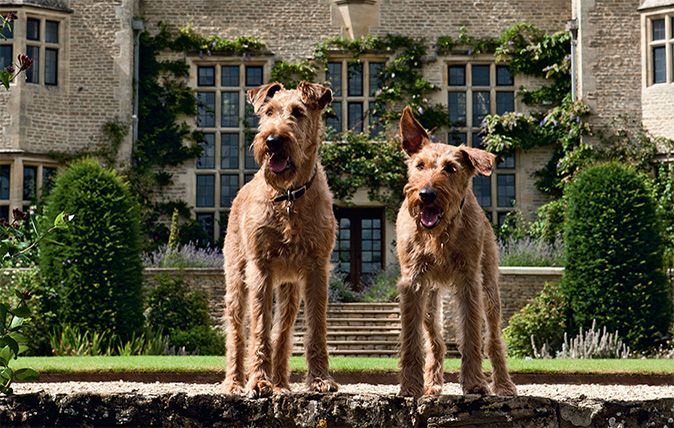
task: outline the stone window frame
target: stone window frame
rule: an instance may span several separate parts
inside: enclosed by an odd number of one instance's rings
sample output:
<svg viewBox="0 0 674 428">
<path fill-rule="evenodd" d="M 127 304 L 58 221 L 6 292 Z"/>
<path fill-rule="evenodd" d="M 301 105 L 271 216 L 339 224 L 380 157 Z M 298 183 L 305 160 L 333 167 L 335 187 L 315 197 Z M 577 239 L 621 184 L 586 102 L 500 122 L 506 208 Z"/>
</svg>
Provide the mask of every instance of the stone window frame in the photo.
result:
<svg viewBox="0 0 674 428">
<path fill-rule="evenodd" d="M 357 58 L 348 55 L 334 54 L 329 56 L 323 78 L 333 91 L 333 100 L 331 104 L 331 110 L 326 113 L 326 130 L 330 133 L 338 134 L 354 130 L 358 132 L 367 130 L 372 137 L 385 131 L 382 127 L 370 127 L 370 106 L 375 100 L 376 89 L 371 88 L 373 79 L 370 64 L 379 64 L 383 68 L 389 59 L 389 56 L 377 55 L 367 55 Z M 360 64 L 362 68 L 362 95 L 349 95 L 349 64 Z M 349 127 L 349 103 L 356 104 L 362 104 L 362 121 L 359 127 Z M 341 78 L 341 87 L 337 88 L 330 79 L 329 67 L 333 64 L 340 64 Z M 340 118 L 342 128 L 338 130 L 331 126 L 331 119 L 336 116 Z"/>
<path fill-rule="evenodd" d="M 28 47 L 32 46 L 39 48 L 39 58 L 37 69 L 39 83 L 34 83 L 26 81 L 30 69 L 13 81 L 12 85 L 22 82 L 32 85 L 54 88 L 63 86 L 64 76 L 67 71 L 65 54 L 67 50 L 67 42 L 66 38 L 68 22 L 68 12 L 64 12 L 36 7 L 18 5 L 13 8 L 0 8 L 0 14 L 6 15 L 10 11 L 16 13 L 17 17 L 13 23 L 13 38 L 11 42 L 13 47 L 13 64 L 17 67 L 17 54 L 22 53 L 28 54 Z M 57 49 L 56 84 L 45 84 L 44 62 L 46 49 Z M 40 41 L 27 40 L 27 23 L 29 18 L 40 20 Z M 46 21 L 53 21 L 58 22 L 58 43 L 47 43 L 44 39 L 46 32 Z M 0 42 L 5 45 L 10 42 Z"/>
<path fill-rule="evenodd" d="M 645 47 L 644 52 L 645 60 L 643 66 L 644 80 L 647 87 L 655 85 L 668 84 L 674 83 L 674 9 L 659 11 L 649 14 L 642 15 L 642 34 L 645 41 Z M 654 57 L 653 52 L 655 48 L 661 48 L 665 47 L 665 68 L 666 72 L 665 81 L 656 83 L 654 77 Z M 653 21 L 664 20 L 665 34 L 663 39 L 653 40 Z"/>
<path fill-rule="evenodd" d="M 0 166 L 9 167 L 9 199 L 0 199 L 0 207 L 7 210 L 9 217 L 12 217 L 12 212 L 15 208 L 26 212 L 46 195 L 47 191 L 51 188 L 52 181 L 58 170 L 58 164 L 53 161 L 44 159 L 37 157 L 14 157 L 0 162 Z M 24 171 L 28 168 L 35 168 L 35 179 L 33 187 L 33 193 L 30 198 L 25 198 L 24 191 L 25 186 Z M 48 172 L 47 176 L 44 172 Z"/>
<path fill-rule="evenodd" d="M 30 160 L 24 160 L 22 170 L 22 197 L 23 205 L 22 210 L 25 211 L 37 201 L 45 196 L 45 194 L 51 186 L 51 179 L 50 181 L 45 173 L 55 174 L 58 168 L 57 168 L 56 164 L 48 164 Z M 32 189 L 27 189 L 26 171 L 30 169 L 35 170 L 35 176 L 34 181 L 31 185 Z M 25 190 L 29 190 L 28 196 Z M 53 174 L 51 178 L 53 181 Z"/>
<path fill-rule="evenodd" d="M 251 67 L 262 67 L 262 84 L 268 82 L 271 72 L 270 58 L 258 57 L 242 61 L 241 58 L 213 57 L 205 57 L 192 60 L 190 66 L 190 86 L 199 98 L 199 93 L 214 93 L 214 126 L 199 126 L 199 112 L 194 124 L 195 128 L 204 134 L 205 139 L 198 144 L 209 145 L 208 137 L 213 141 L 212 160 L 205 161 L 204 152 L 193 164 L 194 178 L 190 198 L 195 217 L 202 225 L 213 242 L 223 238 L 231 205 L 223 201 L 223 181 L 228 177 L 237 177 L 237 191 L 252 178 L 259 168 L 255 161 L 249 148 L 257 129 L 257 120 L 252 107 L 247 101 L 246 91 L 258 85 L 248 85 L 246 79 L 246 68 Z M 238 115 L 237 126 L 222 126 L 223 93 L 238 93 Z M 223 135 L 234 135 L 238 135 L 237 168 L 223 167 Z M 214 187 L 212 196 L 213 200 L 212 206 L 198 206 L 198 184 L 200 176 L 213 177 Z M 222 75 L 223 67 L 237 66 L 239 71 L 239 86 L 223 86 Z M 199 72 L 202 68 L 214 67 L 213 85 L 200 85 Z M 230 198 L 234 198 L 236 191 Z"/>
<path fill-rule="evenodd" d="M 481 125 L 473 123 L 473 92 L 489 92 L 489 114 L 497 114 L 497 93 L 502 92 L 513 93 L 513 111 L 517 112 L 519 108 L 517 97 L 517 76 L 511 76 L 512 85 L 499 85 L 497 81 L 497 69 L 501 67 L 508 67 L 504 64 L 496 64 L 492 57 L 455 55 L 444 60 L 441 92 L 447 106 L 449 115 L 449 92 L 465 93 L 465 123 L 450 127 L 446 135 L 446 143 L 455 145 L 464 144 L 470 147 L 476 146 L 480 139 L 478 133 Z M 476 191 L 476 184 L 482 181 L 488 182 L 490 189 L 489 196 L 490 202 L 489 206 L 483 205 L 477 193 L 476 196 L 491 223 L 497 225 L 501 224 L 507 214 L 516 210 L 516 204 L 517 196 L 521 194 L 521 175 L 516 173 L 520 156 L 516 153 L 498 162 L 490 177 L 476 176 L 473 181 L 474 191 Z M 514 183 L 514 196 L 512 205 L 507 206 L 498 204 L 499 192 L 499 181 L 506 178 L 513 177 Z M 477 86 L 472 83 L 472 66 L 489 66 L 489 85 Z M 449 85 L 449 70 L 450 66 L 464 66 L 464 85 Z M 445 142 L 443 135 L 440 141 Z M 504 188 L 506 183 L 501 183 Z"/>
</svg>

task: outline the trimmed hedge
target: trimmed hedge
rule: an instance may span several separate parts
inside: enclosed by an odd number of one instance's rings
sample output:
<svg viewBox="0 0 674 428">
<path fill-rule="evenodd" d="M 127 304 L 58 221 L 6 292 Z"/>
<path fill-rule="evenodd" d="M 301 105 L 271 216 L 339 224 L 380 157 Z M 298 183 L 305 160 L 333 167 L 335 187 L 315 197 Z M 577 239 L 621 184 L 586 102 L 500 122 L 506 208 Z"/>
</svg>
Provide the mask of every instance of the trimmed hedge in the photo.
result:
<svg viewBox="0 0 674 428">
<path fill-rule="evenodd" d="M 143 328 L 142 267 L 140 252 L 138 208 L 130 193 L 126 183 L 112 170 L 103 168 L 94 159 L 85 159 L 72 165 L 56 178 L 54 187 L 46 202 L 45 213 L 47 225 L 53 223 L 54 218 L 62 212 L 73 216 L 67 228 L 57 230 L 40 244 L 40 267 L 48 293 L 45 305 L 55 313 L 52 320 L 88 331 L 113 333 L 123 340 L 127 340 Z"/>
<path fill-rule="evenodd" d="M 591 167 L 581 172 L 567 188 L 568 204 L 564 234 L 565 250 L 565 271 L 561 287 L 569 303 L 571 313 L 569 331 L 577 332 L 579 327 L 589 328 L 595 318 L 599 327 L 605 327 L 611 332 L 616 331 L 633 350 L 646 350 L 667 334 L 672 318 L 671 287 L 663 269 L 663 242 L 660 223 L 656 213 L 656 205 L 646 184 L 646 179 L 630 167 L 615 162 Z"/>
</svg>

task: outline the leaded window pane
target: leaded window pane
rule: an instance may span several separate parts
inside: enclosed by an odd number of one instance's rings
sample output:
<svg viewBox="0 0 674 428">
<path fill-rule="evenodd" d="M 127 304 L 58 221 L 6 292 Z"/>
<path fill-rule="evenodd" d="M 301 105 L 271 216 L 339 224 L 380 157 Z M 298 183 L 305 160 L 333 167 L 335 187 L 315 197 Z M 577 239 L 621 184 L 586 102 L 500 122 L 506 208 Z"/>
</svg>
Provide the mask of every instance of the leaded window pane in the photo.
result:
<svg viewBox="0 0 674 428">
<path fill-rule="evenodd" d="M 497 201 L 498 207 L 505 207 L 509 208 L 514 206 L 515 200 L 515 174 L 497 174 Z"/>
<path fill-rule="evenodd" d="M 30 83 L 39 83 L 40 57 L 39 52 L 40 48 L 36 46 L 26 46 L 26 53 L 33 61 L 32 65 L 29 69 L 25 71 L 26 77 L 26 81 Z"/>
<path fill-rule="evenodd" d="M 464 144 L 464 146 L 467 142 L 467 137 L 466 133 L 462 132 L 453 132 L 448 134 L 448 144 L 455 146 L 460 146 L 458 145 Z"/>
<path fill-rule="evenodd" d="M 490 114 L 491 109 L 490 102 L 490 93 L 486 91 L 482 92 L 473 92 L 472 97 L 473 104 L 472 127 L 480 127 L 482 122 L 486 115 Z"/>
<path fill-rule="evenodd" d="M 333 92 L 333 95 L 338 97 L 342 95 L 342 62 L 331 62 L 327 64 L 326 79 L 330 84 L 331 88 Z"/>
<path fill-rule="evenodd" d="M 222 127 L 235 128 L 239 127 L 239 107 L 240 93 L 238 92 L 222 92 L 221 97 L 221 113 L 222 111 L 221 124 Z"/>
<path fill-rule="evenodd" d="M 347 67 L 348 73 L 348 96 L 363 96 L 363 64 L 356 62 L 349 62 Z"/>
<path fill-rule="evenodd" d="M 348 102 L 348 129 L 358 132 L 363 132 L 363 103 L 359 102 Z"/>
<path fill-rule="evenodd" d="M 29 40 L 40 40 L 40 19 L 28 18 L 27 22 L 26 31 L 26 38 Z"/>
<path fill-rule="evenodd" d="M 259 86 L 263 84 L 263 66 L 245 66 L 246 80 L 246 86 L 250 87 L 254 87 Z"/>
<path fill-rule="evenodd" d="M 23 200 L 29 201 L 30 200 L 34 200 L 36 196 L 37 184 L 37 166 L 24 166 L 23 173 Z"/>
<path fill-rule="evenodd" d="M 491 178 L 486 176 L 480 176 L 482 175 L 473 177 L 473 191 L 475 195 L 480 206 L 484 208 L 490 208 L 492 204 L 491 199 Z"/>
<path fill-rule="evenodd" d="M 239 169 L 239 133 L 223 133 L 221 136 L 221 169 Z"/>
<path fill-rule="evenodd" d="M 466 82 L 466 76 L 465 65 L 448 65 L 448 86 L 465 86 Z"/>
<path fill-rule="evenodd" d="M 496 65 L 496 80 L 497 78 L 496 85 L 499 86 L 514 86 L 514 79 L 507 66 L 501 65 Z"/>
<path fill-rule="evenodd" d="M 515 97 L 514 92 L 496 92 L 496 114 L 501 115 L 506 113 L 515 111 Z"/>
<path fill-rule="evenodd" d="M 8 66 L 13 64 L 13 46 L 10 44 L 6 45 L 0 45 L 0 68 L 4 68 Z"/>
<path fill-rule="evenodd" d="M 214 236 L 214 213 L 197 213 L 196 218 L 197 222 L 199 223 L 210 240 L 212 240 Z"/>
<path fill-rule="evenodd" d="M 254 133 L 245 133 L 245 154 L 244 165 L 246 169 L 259 169 L 253 153 L 252 146 L 255 135 Z"/>
<path fill-rule="evenodd" d="M 376 93 L 382 86 L 382 76 L 381 74 L 384 68 L 384 63 L 370 62 L 369 65 L 369 96 L 373 97 Z"/>
<path fill-rule="evenodd" d="M 1 36 L 0 39 L 3 37 L 7 40 L 11 40 L 13 37 L 13 22 L 7 22 L 6 24 L 0 31 Z"/>
<path fill-rule="evenodd" d="M 666 38 L 665 29 L 665 20 L 663 19 L 652 20 L 652 40 L 654 41 L 658 40 L 662 40 Z"/>
<path fill-rule="evenodd" d="M 220 207 L 231 207 L 232 202 L 237 193 L 239 186 L 239 178 L 238 174 L 228 174 L 224 175 L 221 175 L 221 196 Z"/>
<path fill-rule="evenodd" d="M 208 128 L 215 127 L 215 92 L 197 92 L 197 126 L 203 128 Z"/>
<path fill-rule="evenodd" d="M 202 152 L 197 161 L 196 165 L 197 169 L 215 169 L 215 134 L 209 133 L 204 135 L 204 139 L 198 143 L 202 147 Z"/>
<path fill-rule="evenodd" d="M 501 161 L 497 164 L 497 168 L 502 169 L 514 169 L 516 164 L 515 163 L 515 154 L 509 154 L 504 157 L 502 161 Z"/>
<path fill-rule="evenodd" d="M 327 127 L 331 128 L 336 132 L 342 132 L 342 105 L 341 101 L 333 101 L 331 105 L 332 107 L 332 114 L 326 115 L 326 123 Z"/>
<path fill-rule="evenodd" d="M 197 175 L 197 179 L 196 186 L 197 184 L 196 195 L 196 207 L 214 207 L 215 189 L 215 176 L 211 175 Z"/>
<path fill-rule="evenodd" d="M 226 65 L 221 67 L 221 86 L 232 87 L 238 87 L 240 84 L 240 67 L 237 65 Z"/>
<path fill-rule="evenodd" d="M 9 200 L 10 194 L 10 165 L 0 165 L 0 200 Z"/>
<path fill-rule="evenodd" d="M 490 65 L 472 65 L 472 86 L 490 86 Z"/>
<path fill-rule="evenodd" d="M 653 83 L 666 83 L 666 55 L 665 46 L 653 48 Z"/>
<path fill-rule="evenodd" d="M 45 85 L 57 85 L 58 81 L 58 49 L 45 48 Z"/>
<path fill-rule="evenodd" d="M 466 125 L 466 92 L 448 92 L 448 105 L 449 117 L 450 123 L 454 126 L 462 127 Z"/>
<path fill-rule="evenodd" d="M 200 86 L 215 86 L 215 66 L 199 66 L 198 68 L 197 85 Z"/>
<path fill-rule="evenodd" d="M 46 28 L 45 41 L 48 43 L 59 43 L 59 22 L 55 21 L 51 21 L 47 20 L 46 23 Z"/>
</svg>

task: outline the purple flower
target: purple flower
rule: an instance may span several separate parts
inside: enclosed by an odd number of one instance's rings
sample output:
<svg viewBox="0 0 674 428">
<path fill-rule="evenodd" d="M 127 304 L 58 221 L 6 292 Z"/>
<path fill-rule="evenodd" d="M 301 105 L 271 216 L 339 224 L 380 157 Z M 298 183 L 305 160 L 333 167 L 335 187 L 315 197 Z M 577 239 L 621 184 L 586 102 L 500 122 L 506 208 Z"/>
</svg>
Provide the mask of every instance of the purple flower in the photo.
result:
<svg viewBox="0 0 674 428">
<path fill-rule="evenodd" d="M 10 11 L 4 17 L 4 19 L 8 22 L 14 21 L 14 20 L 18 19 L 16 12 Z"/>
<path fill-rule="evenodd" d="M 14 65 L 10 64 L 5 67 L 5 69 L 6 71 L 11 74 L 14 74 L 16 70 L 15 69 Z"/>
</svg>

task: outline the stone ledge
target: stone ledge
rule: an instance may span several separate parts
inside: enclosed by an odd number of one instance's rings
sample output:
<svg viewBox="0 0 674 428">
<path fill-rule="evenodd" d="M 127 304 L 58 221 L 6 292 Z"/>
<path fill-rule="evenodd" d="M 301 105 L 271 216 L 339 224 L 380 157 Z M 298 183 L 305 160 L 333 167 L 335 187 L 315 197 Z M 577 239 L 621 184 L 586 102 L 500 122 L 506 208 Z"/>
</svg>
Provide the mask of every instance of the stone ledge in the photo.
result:
<svg viewBox="0 0 674 428">
<path fill-rule="evenodd" d="M 646 401 L 623 402 L 619 401 L 579 400 L 556 401 L 551 399 L 525 396 L 517 397 L 445 396 L 416 400 L 389 395 L 321 394 L 297 393 L 258 400 L 214 394 L 189 395 L 184 393 L 156 395 L 122 394 L 60 394 L 52 395 L 41 392 L 0 398 L 0 426 L 152 426 L 279 427 L 299 426 L 316 427 L 517 427 L 544 427 L 671 426 L 674 415 L 674 398 Z"/>
</svg>

